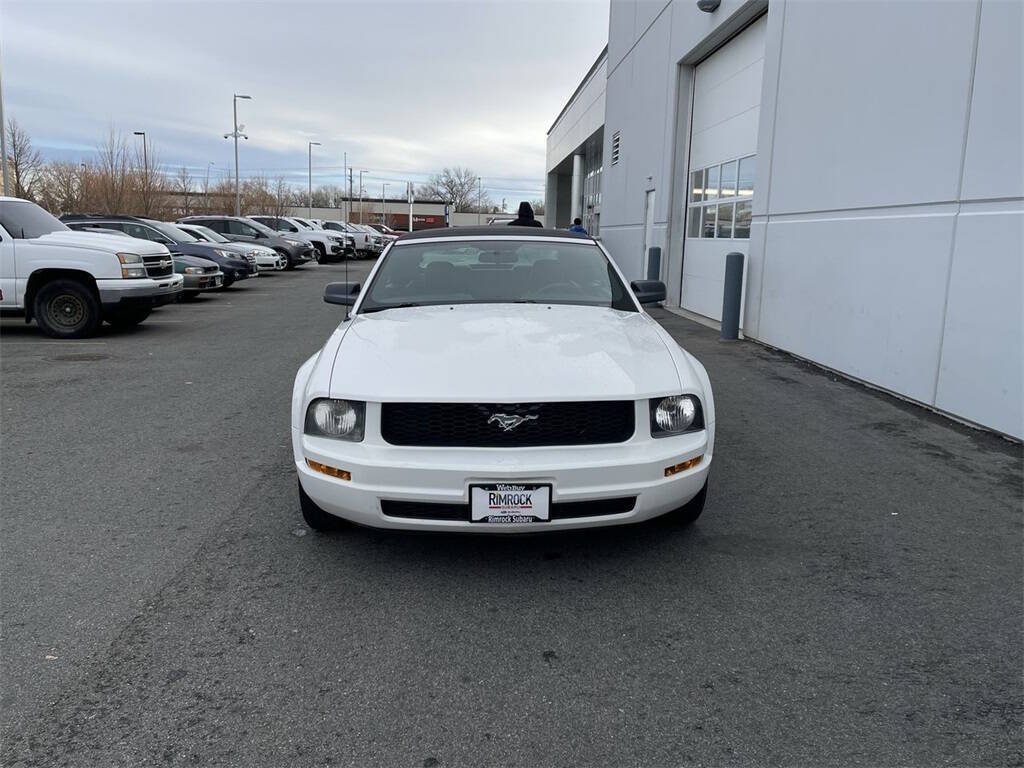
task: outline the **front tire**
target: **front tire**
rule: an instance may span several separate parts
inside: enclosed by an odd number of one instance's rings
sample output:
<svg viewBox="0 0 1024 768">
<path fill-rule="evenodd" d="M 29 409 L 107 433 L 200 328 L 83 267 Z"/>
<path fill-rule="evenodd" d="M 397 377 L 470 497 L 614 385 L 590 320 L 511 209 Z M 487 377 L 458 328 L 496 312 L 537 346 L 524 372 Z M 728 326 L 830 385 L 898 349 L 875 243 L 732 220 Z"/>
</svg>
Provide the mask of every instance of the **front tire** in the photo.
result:
<svg viewBox="0 0 1024 768">
<path fill-rule="evenodd" d="M 97 296 L 88 286 L 78 280 L 68 279 L 58 279 L 44 285 L 36 294 L 33 304 L 33 313 L 39 327 L 44 334 L 53 338 L 64 339 L 84 338 L 93 334 L 101 322 L 101 310 Z"/>
<path fill-rule="evenodd" d="M 308 527 L 317 532 L 324 533 L 338 530 L 346 526 L 343 520 L 326 512 L 317 505 L 306 493 L 299 481 L 298 488 L 301 509 L 303 518 Z"/>
<path fill-rule="evenodd" d="M 327 258 L 326 251 L 325 247 L 320 243 L 314 243 L 315 255 L 315 260 L 318 264 L 322 264 L 327 262 Z"/>
<path fill-rule="evenodd" d="M 706 501 L 708 487 L 708 483 L 706 480 L 705 483 L 697 495 L 692 498 L 689 502 L 678 508 L 669 512 L 663 516 L 666 523 L 681 527 L 690 525 L 696 521 L 703 512 Z"/>
</svg>

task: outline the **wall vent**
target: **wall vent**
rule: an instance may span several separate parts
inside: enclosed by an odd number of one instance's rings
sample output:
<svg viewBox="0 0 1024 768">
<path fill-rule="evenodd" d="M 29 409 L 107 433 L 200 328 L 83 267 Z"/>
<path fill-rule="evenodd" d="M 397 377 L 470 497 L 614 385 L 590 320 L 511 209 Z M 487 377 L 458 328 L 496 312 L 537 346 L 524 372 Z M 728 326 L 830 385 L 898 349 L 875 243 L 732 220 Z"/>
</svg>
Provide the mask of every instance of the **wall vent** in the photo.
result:
<svg viewBox="0 0 1024 768">
<path fill-rule="evenodd" d="M 620 131 L 615 131 L 612 136 L 611 153 L 611 165 L 615 165 L 619 162 L 620 148 Z"/>
</svg>

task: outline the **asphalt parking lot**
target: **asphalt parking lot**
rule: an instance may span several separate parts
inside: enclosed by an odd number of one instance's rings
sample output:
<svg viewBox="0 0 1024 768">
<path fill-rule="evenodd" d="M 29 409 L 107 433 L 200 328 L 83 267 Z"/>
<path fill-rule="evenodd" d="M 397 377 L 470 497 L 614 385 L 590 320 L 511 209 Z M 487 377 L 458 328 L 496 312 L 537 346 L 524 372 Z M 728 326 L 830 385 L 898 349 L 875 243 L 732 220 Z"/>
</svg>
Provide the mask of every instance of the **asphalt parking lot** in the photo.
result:
<svg viewBox="0 0 1024 768">
<path fill-rule="evenodd" d="M 0 322 L 3 766 L 215 765 L 236 766 L 626 766 L 711 765 L 848 766 L 1019 765 L 1022 755 L 1022 448 L 835 377 L 754 344 L 720 344 L 713 332 L 661 310 L 656 315 L 708 368 L 717 398 L 718 438 L 707 509 L 690 530 L 656 524 L 552 536 L 482 538 L 358 531 L 316 536 L 301 524 L 290 458 L 288 406 L 294 371 L 322 342 L 344 312 L 319 300 L 325 281 L 341 278 L 344 266 L 314 266 L 258 279 L 188 305 L 164 307 L 136 331 L 76 342 L 56 342 L 11 318 Z"/>
</svg>

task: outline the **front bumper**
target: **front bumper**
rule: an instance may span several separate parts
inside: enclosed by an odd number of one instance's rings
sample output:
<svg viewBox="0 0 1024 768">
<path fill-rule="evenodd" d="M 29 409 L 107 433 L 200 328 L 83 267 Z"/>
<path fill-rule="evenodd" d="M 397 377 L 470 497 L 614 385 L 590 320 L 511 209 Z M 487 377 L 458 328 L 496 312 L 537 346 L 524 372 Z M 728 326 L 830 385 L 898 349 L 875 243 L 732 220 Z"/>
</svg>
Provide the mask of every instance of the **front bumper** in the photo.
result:
<svg viewBox="0 0 1024 768">
<path fill-rule="evenodd" d="M 307 246 L 305 247 L 293 247 L 290 252 L 292 263 L 304 263 L 314 260 L 315 254 L 315 249 L 311 246 Z"/>
<path fill-rule="evenodd" d="M 203 291 L 212 290 L 223 285 L 223 273 L 219 271 L 214 273 L 206 273 L 199 275 L 187 274 L 183 275 L 184 281 L 183 290 L 196 292 Z"/>
<path fill-rule="evenodd" d="M 165 278 L 113 279 L 100 279 L 96 281 L 101 304 L 104 310 L 118 309 L 134 307 L 158 307 L 175 301 L 183 288 L 184 282 L 182 274 L 173 274 Z"/>
<path fill-rule="evenodd" d="M 502 449 L 488 448 L 436 448 L 402 447 L 373 442 L 353 443 L 308 436 L 293 428 L 293 458 L 303 490 L 326 512 L 362 525 L 381 528 L 438 531 L 467 531 L 483 533 L 534 532 L 620 525 L 648 520 L 682 506 L 700 491 L 708 477 L 712 456 L 708 430 L 664 439 L 638 438 L 616 445 Z M 469 485 L 505 481 L 551 484 L 551 504 L 636 498 L 630 511 L 553 519 L 542 523 L 470 523 Z M 464 505 L 464 518 L 455 520 L 426 520 L 384 515 L 381 500 Z M 310 469 L 305 458 L 351 472 L 351 481 L 343 481 Z M 696 467 L 665 478 L 665 468 L 698 456 L 704 457 Z"/>
</svg>

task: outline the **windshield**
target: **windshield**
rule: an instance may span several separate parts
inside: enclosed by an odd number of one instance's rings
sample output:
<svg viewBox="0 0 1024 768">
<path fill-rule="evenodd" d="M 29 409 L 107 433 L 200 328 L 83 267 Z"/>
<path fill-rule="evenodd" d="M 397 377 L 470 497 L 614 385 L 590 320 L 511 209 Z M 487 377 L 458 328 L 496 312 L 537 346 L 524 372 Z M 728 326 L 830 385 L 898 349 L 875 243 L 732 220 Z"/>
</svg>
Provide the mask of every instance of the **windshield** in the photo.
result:
<svg viewBox="0 0 1024 768">
<path fill-rule="evenodd" d="M 258 231 L 269 237 L 277 237 L 278 233 L 268 227 L 260 222 L 252 219 L 246 219 L 245 223 L 250 225 Z"/>
<path fill-rule="evenodd" d="M 33 239 L 49 233 L 61 231 L 70 231 L 68 227 L 41 207 L 29 201 L 2 201 L 0 205 L 0 223 L 14 239 Z"/>
<path fill-rule="evenodd" d="M 308 229 L 315 229 L 310 223 L 305 220 L 297 218 L 292 217 L 291 221 L 295 222 L 301 226 Z"/>
<path fill-rule="evenodd" d="M 404 306 L 483 303 L 534 303 L 600 306 L 636 312 L 636 306 L 605 255 L 595 244 L 506 240 L 413 243 L 392 247 L 362 299 L 359 312 L 372 312 Z"/>
<path fill-rule="evenodd" d="M 191 234 L 172 224 L 152 220 L 151 225 L 176 243 L 191 243 L 198 242 L 197 238 Z"/>
<path fill-rule="evenodd" d="M 205 226 L 191 225 L 189 231 L 196 232 L 200 236 L 211 242 L 224 243 L 231 242 L 219 233 Z"/>
</svg>

